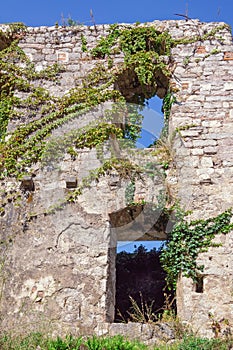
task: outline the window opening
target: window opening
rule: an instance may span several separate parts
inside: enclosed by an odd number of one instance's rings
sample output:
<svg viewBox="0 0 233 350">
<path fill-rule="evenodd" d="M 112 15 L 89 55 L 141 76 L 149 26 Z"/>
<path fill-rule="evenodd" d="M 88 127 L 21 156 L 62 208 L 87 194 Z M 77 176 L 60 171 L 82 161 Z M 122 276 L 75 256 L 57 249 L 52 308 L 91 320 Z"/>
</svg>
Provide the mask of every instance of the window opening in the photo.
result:
<svg viewBox="0 0 233 350">
<path fill-rule="evenodd" d="M 136 142 L 136 148 L 143 148 L 151 146 L 156 141 L 155 138 L 158 138 L 164 126 L 164 120 L 162 112 L 161 113 L 163 100 L 169 88 L 169 78 L 163 74 L 163 73 L 160 69 L 155 73 L 150 85 L 146 84 L 143 85 L 140 83 L 136 73 L 132 67 L 123 71 L 118 77 L 114 84 L 114 89 L 119 91 L 124 96 L 127 103 L 132 104 L 138 106 L 138 113 L 144 115 L 144 119 L 141 133 L 141 137 Z M 146 126 L 148 123 L 147 119 L 152 117 L 147 117 L 148 111 L 149 109 L 154 115 L 152 118 L 152 123 L 149 122 L 149 127 Z"/>
<path fill-rule="evenodd" d="M 147 102 L 143 109 L 138 111 L 143 115 L 142 127 L 140 135 L 136 143 L 136 148 L 146 148 L 152 146 L 156 141 L 159 137 L 164 126 L 164 119 L 162 109 L 163 100 L 156 95 L 145 101 Z"/>
</svg>

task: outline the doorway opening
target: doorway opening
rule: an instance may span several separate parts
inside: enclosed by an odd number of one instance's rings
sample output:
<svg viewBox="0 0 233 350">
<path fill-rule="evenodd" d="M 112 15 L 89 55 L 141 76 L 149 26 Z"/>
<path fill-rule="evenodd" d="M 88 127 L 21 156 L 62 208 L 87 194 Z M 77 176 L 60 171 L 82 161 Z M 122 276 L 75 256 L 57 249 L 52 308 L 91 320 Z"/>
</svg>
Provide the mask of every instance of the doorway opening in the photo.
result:
<svg viewBox="0 0 233 350">
<path fill-rule="evenodd" d="M 116 289 L 115 312 L 115 322 L 126 322 L 130 321 L 139 322 L 146 322 L 150 320 L 155 320 L 158 315 L 162 313 L 165 305 L 166 281 L 165 282 L 166 275 L 160 263 L 160 248 L 164 241 L 140 241 L 139 245 L 134 241 L 134 251 L 128 251 L 124 250 L 117 253 L 116 260 Z M 151 247 L 151 249 L 146 248 L 146 246 Z"/>
<path fill-rule="evenodd" d="M 166 289 L 166 274 L 161 265 L 160 260 L 161 249 L 165 246 L 167 237 L 166 233 L 166 227 L 168 223 L 168 218 L 161 213 L 157 213 L 151 209 L 149 205 L 145 207 L 137 205 L 135 208 L 127 207 L 116 212 L 110 214 L 111 231 L 112 243 L 115 248 L 111 250 L 112 254 L 110 265 L 112 266 L 111 271 L 111 280 L 114 291 L 108 295 L 114 295 L 114 316 L 112 322 L 145 322 L 152 319 L 156 320 L 169 305 L 168 305 L 175 297 Z M 175 310 L 175 304 L 171 307 Z"/>
</svg>

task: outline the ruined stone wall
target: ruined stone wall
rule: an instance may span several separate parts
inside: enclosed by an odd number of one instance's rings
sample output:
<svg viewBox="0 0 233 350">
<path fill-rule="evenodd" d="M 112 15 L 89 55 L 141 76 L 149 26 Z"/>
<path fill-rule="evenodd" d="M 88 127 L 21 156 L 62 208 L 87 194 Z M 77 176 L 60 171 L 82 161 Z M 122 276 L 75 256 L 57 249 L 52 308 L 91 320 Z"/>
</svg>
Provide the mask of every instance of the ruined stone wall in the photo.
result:
<svg viewBox="0 0 233 350">
<path fill-rule="evenodd" d="M 129 179 L 122 180 L 115 174 L 102 178 L 85 190 L 76 203 L 69 204 L 59 210 L 56 205 L 72 188 L 67 185 L 70 181 L 75 189 L 75 179 L 80 180 L 101 163 L 95 151 L 83 150 L 75 160 L 67 154 L 53 168 L 49 164 L 42 169 L 39 163 L 33 166 L 35 191 L 25 194 L 24 208 L 19 210 L 9 203 L 7 213 L 2 219 L 2 236 L 8 243 L 2 248 L 2 290 L 1 305 L 2 329 L 17 327 L 36 329 L 43 326 L 56 332 L 91 333 L 110 333 L 114 315 L 115 271 L 114 263 L 116 242 L 124 232 L 140 237 L 151 231 L 155 239 L 161 239 L 161 232 L 154 226 L 159 220 L 159 213 L 149 219 L 150 208 L 142 206 L 133 218 L 132 222 L 127 221 L 127 207 L 125 192 Z M 172 107 L 169 123 L 169 134 L 172 159 L 165 182 L 158 172 L 154 177 L 145 176 L 144 182 L 137 179 L 135 197 L 157 205 L 159 192 L 166 187 L 173 199 L 178 198 L 185 209 L 192 210 L 194 218 L 206 218 L 216 215 L 232 206 L 233 194 L 232 177 L 233 155 L 232 151 L 233 85 L 233 50 L 231 32 L 226 26 L 216 33 L 216 37 L 195 43 L 183 43 L 172 49 L 172 73 L 171 84 L 176 96 L 176 102 Z M 83 77 L 98 63 L 108 64 L 106 60 L 94 59 L 82 49 L 82 36 L 86 37 L 88 50 L 94 47 L 99 38 L 108 34 L 108 25 L 93 27 L 59 28 L 51 27 L 28 28 L 28 34 L 20 41 L 20 46 L 39 70 L 57 62 L 63 64 L 64 72 L 60 73 L 58 82 L 41 81 L 42 85 L 55 95 L 61 96 L 80 83 Z M 231 326 L 233 322 L 233 266 L 231 260 L 233 245 L 233 233 L 217 237 L 223 245 L 212 249 L 199 257 L 205 266 L 203 285 L 203 292 L 199 293 L 191 280 L 180 277 L 177 296 L 178 315 L 202 334 L 213 335 L 209 313 L 218 321 L 225 318 Z M 167 30 L 175 38 L 202 36 L 222 24 L 216 23 L 203 23 L 193 21 L 155 21 L 146 25 L 153 26 L 162 31 Z M 157 161 L 149 149 L 139 152 L 131 151 L 131 157 L 135 157 L 140 164 Z M 96 111 L 70 123 L 67 128 L 80 127 L 94 119 Z M 19 183 L 10 179 L 1 186 L 11 188 L 20 187 Z M 124 60 L 121 53 L 112 56 L 114 66 Z M 163 98 L 166 91 L 162 84 L 155 92 Z M 8 131 L 14 130 L 18 123 L 16 119 L 9 124 Z M 122 220 L 121 227 L 111 227 L 112 221 Z M 124 86 L 131 86 L 130 77 L 125 76 Z M 36 117 L 25 114 L 25 123 Z M 61 137 L 65 129 L 60 128 L 56 133 Z M 54 204 L 56 210 L 50 214 L 49 210 Z M 105 157 L 110 151 L 107 147 Z M 122 217 L 117 216 L 122 210 Z"/>
<path fill-rule="evenodd" d="M 194 219 L 213 217 L 232 206 L 233 192 L 232 180 L 233 168 L 232 132 L 233 88 L 233 69 L 231 36 L 224 44 L 216 41 L 204 42 L 196 50 L 195 54 L 188 63 L 184 65 L 184 58 L 192 54 L 192 47 L 186 46 L 185 50 L 174 49 L 173 54 L 179 54 L 179 62 L 183 64 L 178 64 L 173 74 L 179 76 L 179 82 L 174 82 L 180 89 L 177 93 L 177 104 L 172 106 L 171 124 L 173 128 L 179 128 L 183 125 L 194 125 L 191 128 L 181 131 L 174 144 L 176 151 L 174 158 L 178 186 L 176 190 L 183 206 L 187 209 L 193 211 L 192 215 Z M 233 236 L 231 232 L 230 234 L 216 237 L 215 242 L 223 246 L 215 248 L 210 248 L 208 253 L 202 253 L 199 258 L 199 263 L 205 266 L 202 277 L 203 287 L 202 292 L 197 292 L 196 285 L 189 279 L 181 278 L 179 287 L 177 304 L 180 315 L 183 319 L 193 324 L 199 333 L 211 335 L 211 326 L 214 321 L 220 321 L 220 328 L 225 329 L 224 323 L 229 321 L 232 326 L 233 301 L 232 297 L 233 285 L 233 269 L 232 258 Z M 207 55 L 216 48 L 216 55 Z"/>
</svg>

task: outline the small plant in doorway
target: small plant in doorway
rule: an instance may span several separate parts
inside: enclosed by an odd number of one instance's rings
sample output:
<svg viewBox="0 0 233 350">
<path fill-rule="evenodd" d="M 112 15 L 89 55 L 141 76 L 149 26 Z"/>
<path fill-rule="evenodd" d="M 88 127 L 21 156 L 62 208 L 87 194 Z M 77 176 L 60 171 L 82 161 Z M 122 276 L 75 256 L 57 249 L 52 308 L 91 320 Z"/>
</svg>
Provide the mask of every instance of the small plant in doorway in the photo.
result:
<svg viewBox="0 0 233 350">
<path fill-rule="evenodd" d="M 139 306 L 137 302 L 133 297 L 129 296 L 130 301 L 132 306 L 131 307 L 129 311 L 127 311 L 127 312 L 129 316 L 129 320 L 133 322 L 144 323 L 152 323 L 157 321 L 157 317 L 153 311 L 153 306 L 154 302 L 152 301 L 148 306 L 148 302 L 144 302 L 143 297 L 141 291 L 140 294 L 140 304 Z"/>
</svg>

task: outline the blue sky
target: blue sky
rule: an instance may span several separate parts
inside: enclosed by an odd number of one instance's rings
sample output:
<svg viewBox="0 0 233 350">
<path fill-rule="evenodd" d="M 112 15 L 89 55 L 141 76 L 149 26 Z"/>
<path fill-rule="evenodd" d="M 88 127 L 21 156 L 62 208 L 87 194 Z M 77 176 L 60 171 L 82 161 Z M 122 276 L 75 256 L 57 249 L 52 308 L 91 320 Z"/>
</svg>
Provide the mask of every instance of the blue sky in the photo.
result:
<svg viewBox="0 0 233 350">
<path fill-rule="evenodd" d="M 50 25 L 54 25 L 57 20 L 60 24 L 62 15 L 66 18 L 70 15 L 74 19 L 88 25 L 90 24 L 90 9 L 92 9 L 96 23 L 116 23 L 127 22 L 131 23 L 136 21 L 147 22 L 157 19 L 178 19 L 179 17 L 173 15 L 176 13 L 185 13 L 188 4 L 188 13 L 191 18 L 197 18 L 203 21 L 224 21 L 233 26 L 233 0 L 145 0 L 141 1 L 135 0 L 119 0 L 115 1 L 107 0 L 87 0 L 83 1 L 79 0 L 9 0 L 2 0 L 0 16 L 0 23 L 20 21 L 29 26 Z"/>
<path fill-rule="evenodd" d="M 94 16 L 95 24 L 108 23 L 121 23 L 123 22 L 132 23 L 137 21 L 142 22 L 148 22 L 156 19 L 160 20 L 167 19 L 182 19 L 174 14 L 185 14 L 187 10 L 190 18 L 197 18 L 203 21 L 223 21 L 233 26 L 233 0 L 145 0 L 141 1 L 135 0 L 119 0 L 115 1 L 107 0 L 87 0 L 83 1 L 79 0 L 13 0 L 2 1 L 0 16 L 0 23 L 17 22 L 22 22 L 29 26 L 41 26 L 39 25 L 52 26 L 57 22 L 62 25 L 62 18 L 68 19 L 70 17 L 76 21 L 87 25 L 91 25 L 90 9 L 92 9 Z M 147 146 L 153 142 L 155 137 L 159 136 L 162 127 L 161 104 L 163 102 L 156 98 L 149 103 L 149 110 L 144 112 L 144 121 L 143 125 L 142 138 L 138 140 L 138 147 L 143 147 Z M 157 112 L 156 125 L 149 123 L 152 119 L 153 111 Z"/>
<path fill-rule="evenodd" d="M 110 23 L 120 23 L 125 22 L 129 23 L 138 22 L 147 22 L 155 20 L 174 19 L 182 19 L 174 14 L 185 14 L 187 10 L 190 18 L 197 18 L 202 21 L 223 21 L 229 24 L 233 27 L 233 0 L 144 0 L 140 1 L 136 0 L 119 0 L 115 1 L 107 0 L 87 0 L 83 1 L 79 0 L 6 0 L 2 0 L 0 15 L 0 23 L 18 22 L 22 22 L 29 26 L 52 26 L 57 22 L 62 25 L 62 18 L 68 19 L 70 17 L 76 21 L 87 25 L 91 25 L 90 8 L 93 11 L 95 24 Z M 153 142 L 154 138 L 159 136 L 162 127 L 161 116 L 157 116 L 155 128 L 151 129 L 147 120 L 148 110 L 147 113 L 142 113 L 145 115 L 143 127 L 142 136 L 138 143 L 139 147 L 147 146 Z M 155 98 L 149 103 L 149 108 L 161 114 L 161 106 L 162 102 Z M 152 120 L 150 116 L 148 120 Z"/>
<path fill-rule="evenodd" d="M 152 248 L 156 248 L 158 250 L 163 245 L 164 241 L 136 241 L 130 242 L 132 241 L 128 241 L 122 242 L 124 241 L 119 241 L 117 245 L 117 252 L 119 253 L 123 251 L 132 252 L 141 245 L 143 245 L 148 251 L 152 249 Z"/>
</svg>

